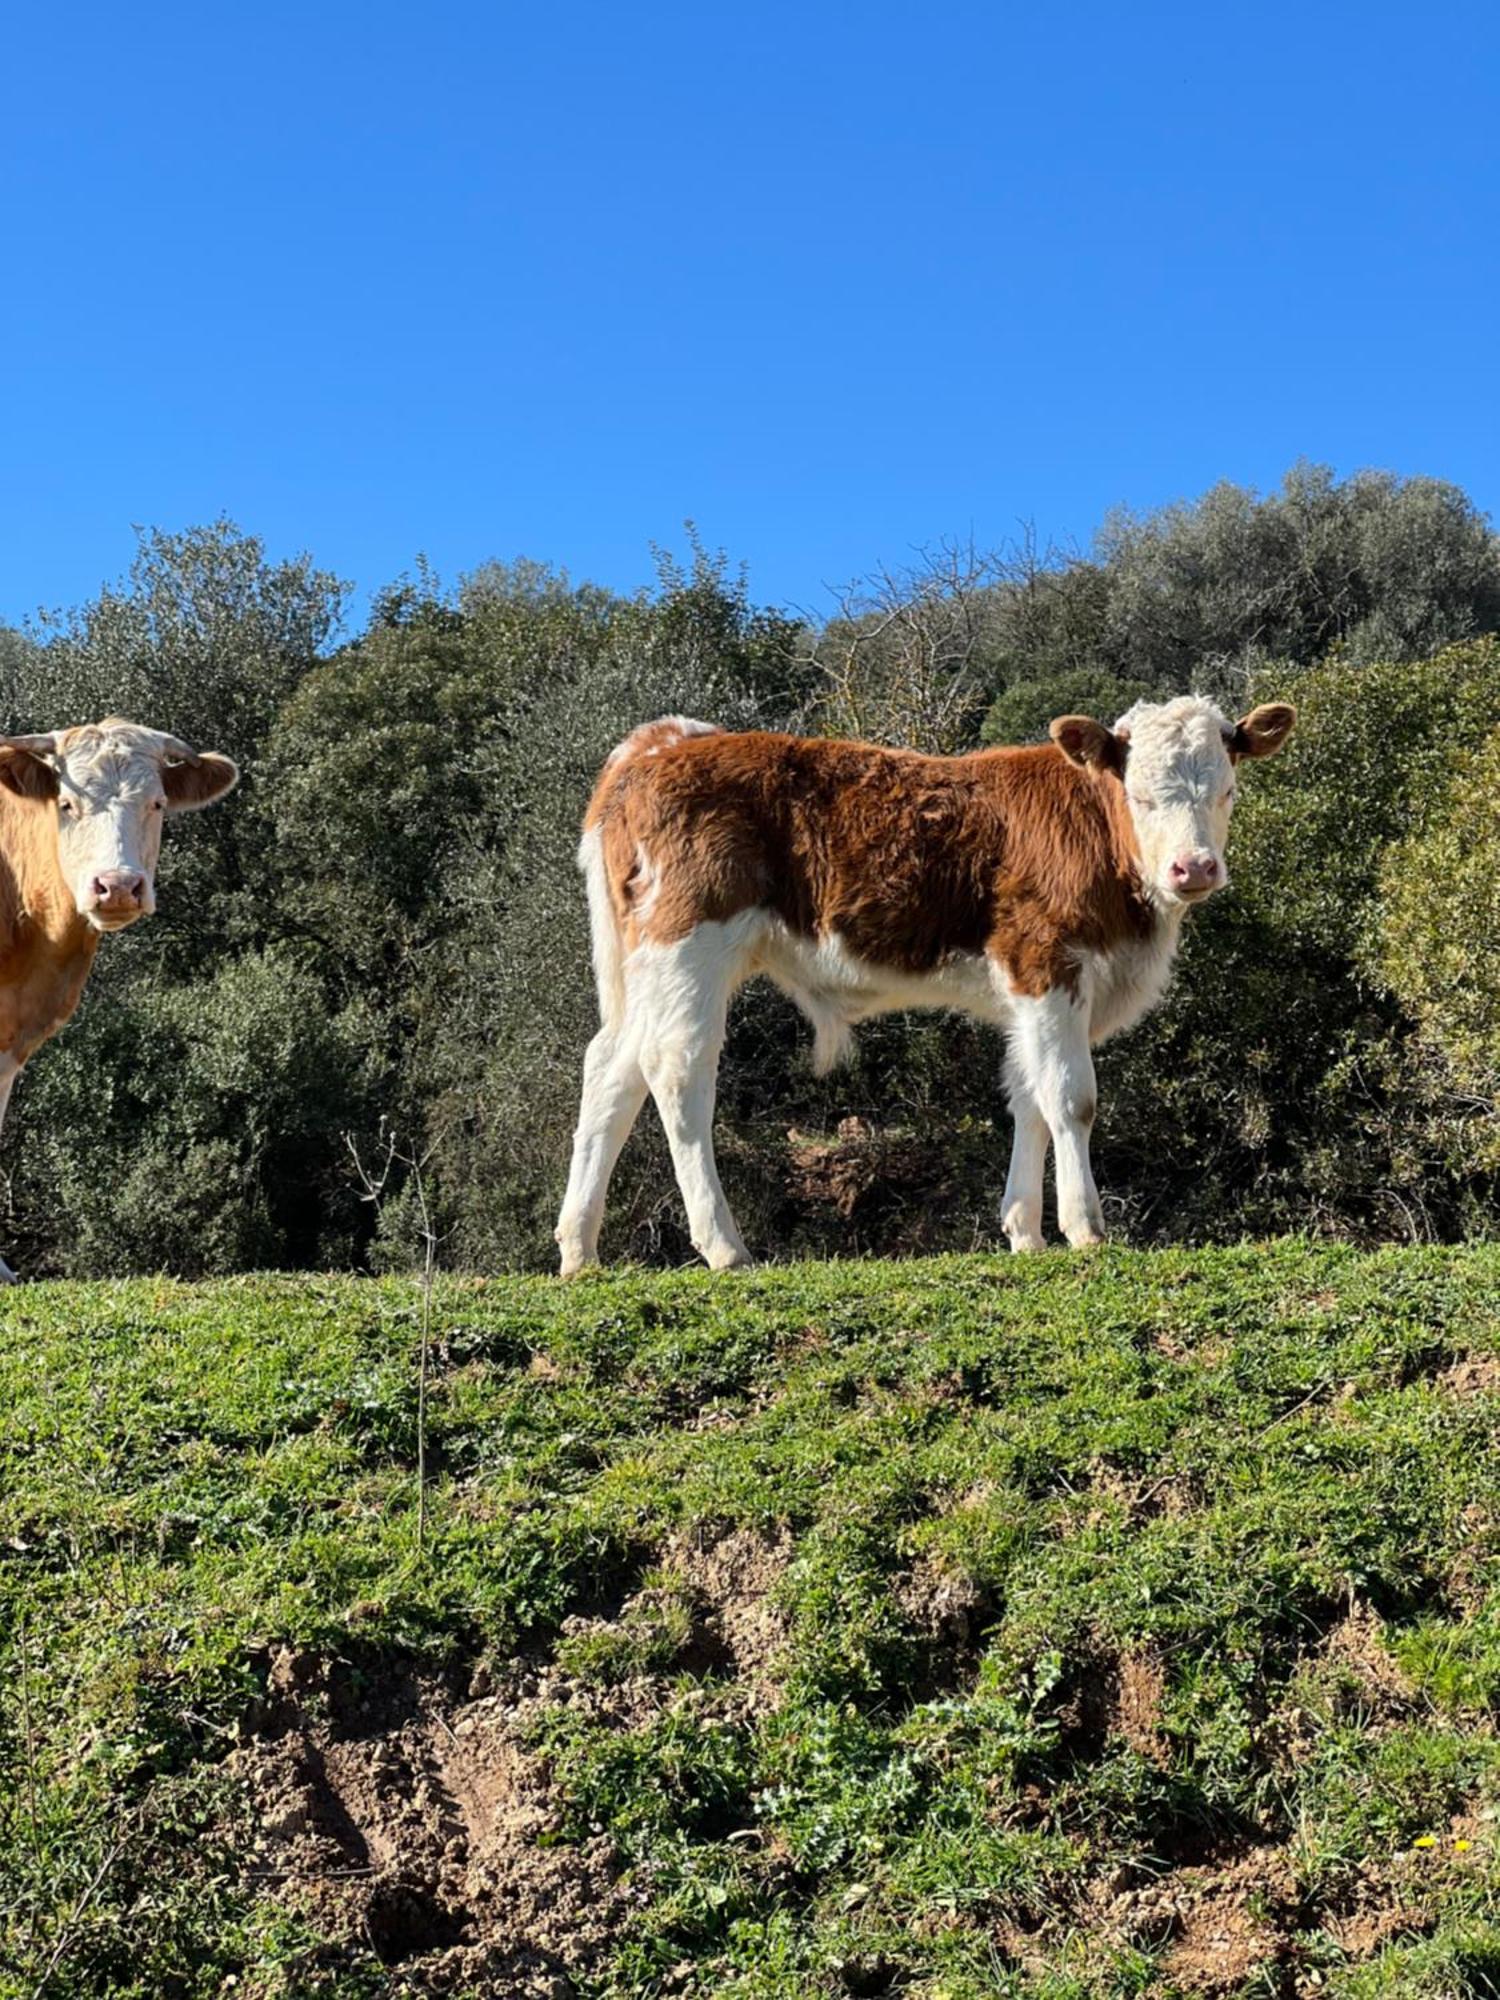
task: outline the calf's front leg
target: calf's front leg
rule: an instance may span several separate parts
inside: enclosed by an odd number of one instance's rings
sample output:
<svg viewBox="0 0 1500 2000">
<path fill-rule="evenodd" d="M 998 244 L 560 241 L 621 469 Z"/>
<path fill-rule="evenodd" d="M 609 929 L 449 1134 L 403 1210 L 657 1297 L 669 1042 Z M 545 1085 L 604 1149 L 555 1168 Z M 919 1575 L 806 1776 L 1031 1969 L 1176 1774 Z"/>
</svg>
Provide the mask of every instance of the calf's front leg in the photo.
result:
<svg viewBox="0 0 1500 2000">
<path fill-rule="evenodd" d="M 1095 1073 L 1089 1045 L 1087 1005 L 1060 987 L 1036 998 L 1017 996 L 1011 1038 L 1012 1073 L 1025 1087 L 1051 1134 L 1055 1157 L 1059 1225 L 1072 1247 L 1087 1247 L 1104 1241 L 1104 1223 L 1089 1157 L 1090 1135 L 1096 1111 Z M 1021 1138 L 1021 1121 L 1017 1119 L 1017 1143 Z"/>
<path fill-rule="evenodd" d="M 1049 1139 L 1047 1122 L 1013 1058 L 1008 1065 L 1008 1099 L 1014 1123 L 1013 1145 L 1002 1207 L 1002 1224 L 1014 1253 L 1045 1249 L 1042 1222 L 1044 1170 Z"/>
</svg>

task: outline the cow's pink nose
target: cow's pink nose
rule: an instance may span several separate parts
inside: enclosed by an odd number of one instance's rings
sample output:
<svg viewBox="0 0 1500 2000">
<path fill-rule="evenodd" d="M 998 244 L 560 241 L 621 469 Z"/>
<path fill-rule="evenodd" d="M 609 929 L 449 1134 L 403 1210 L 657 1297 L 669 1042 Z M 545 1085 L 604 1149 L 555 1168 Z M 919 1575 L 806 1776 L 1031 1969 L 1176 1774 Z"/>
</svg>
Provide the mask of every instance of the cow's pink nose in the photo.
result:
<svg viewBox="0 0 1500 2000">
<path fill-rule="evenodd" d="M 1170 878 L 1175 889 L 1192 892 L 1212 888 L 1219 878 L 1220 866 L 1216 857 L 1206 853 L 1191 853 L 1180 856 L 1170 864 Z"/>
<path fill-rule="evenodd" d="M 97 906 L 109 908 L 138 907 L 142 902 L 145 883 L 145 876 L 139 871 L 121 869 L 109 869 L 101 872 L 94 877 L 91 886 L 93 900 Z"/>
</svg>

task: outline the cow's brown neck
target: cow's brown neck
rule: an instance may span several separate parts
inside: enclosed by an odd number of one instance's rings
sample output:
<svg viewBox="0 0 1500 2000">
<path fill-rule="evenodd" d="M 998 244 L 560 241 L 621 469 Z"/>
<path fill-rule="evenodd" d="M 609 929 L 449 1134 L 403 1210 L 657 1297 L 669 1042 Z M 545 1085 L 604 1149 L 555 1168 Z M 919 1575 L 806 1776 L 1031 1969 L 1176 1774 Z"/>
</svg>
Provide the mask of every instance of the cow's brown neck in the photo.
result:
<svg viewBox="0 0 1500 2000">
<path fill-rule="evenodd" d="M 55 817 L 47 805 L 18 798 L 0 786 L 0 1053 L 22 1062 L 73 1014 L 98 947 L 99 934 L 79 913 L 58 864 Z"/>
</svg>

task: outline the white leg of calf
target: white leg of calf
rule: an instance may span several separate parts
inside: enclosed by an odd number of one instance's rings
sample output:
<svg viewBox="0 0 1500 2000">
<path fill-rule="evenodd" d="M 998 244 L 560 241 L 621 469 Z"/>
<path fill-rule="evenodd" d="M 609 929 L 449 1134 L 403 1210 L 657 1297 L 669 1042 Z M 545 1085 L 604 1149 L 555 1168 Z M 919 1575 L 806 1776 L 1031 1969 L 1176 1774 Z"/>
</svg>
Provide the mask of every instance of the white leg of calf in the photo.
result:
<svg viewBox="0 0 1500 2000">
<path fill-rule="evenodd" d="M 1071 1245 L 1081 1248 L 1104 1240 L 1102 1211 L 1089 1160 L 1090 1136 L 1096 1108 L 1095 1076 L 1088 1038 L 1087 1004 L 1075 1000 L 1062 988 L 1035 999 L 1017 998 L 1010 1054 L 1014 1071 L 1026 1087 L 1050 1131 L 1055 1151 L 1059 1225 Z"/>
<path fill-rule="evenodd" d="M 1013 1252 L 1037 1251 L 1046 1247 L 1042 1231 L 1043 1182 L 1049 1131 L 1047 1123 L 1025 1083 L 1020 1078 L 1011 1063 L 1009 1099 L 1014 1125 L 1014 1137 L 1002 1208 L 1002 1224 Z"/>
<path fill-rule="evenodd" d="M 731 1268 L 751 1261 L 719 1181 L 712 1138 L 718 1063 L 723 1044 L 729 997 L 738 981 L 744 957 L 740 924 L 703 924 L 677 945 L 647 948 L 632 966 L 632 1007 L 639 1001 L 642 1023 L 641 1066 L 663 1122 L 694 1246 L 713 1269 Z"/>
<path fill-rule="evenodd" d="M 20 1066 L 9 1053 L 0 1055 L 0 1127 L 2 1127 L 14 1082 L 20 1071 Z M 4 1259 L 0 1257 L 0 1286 L 16 1282 L 16 1274 Z"/>
<path fill-rule="evenodd" d="M 619 1028 L 602 1027 L 591 1042 L 585 1058 L 583 1088 L 568 1183 L 555 1236 L 561 1252 L 561 1274 L 566 1277 L 597 1261 L 599 1235 L 611 1174 L 646 1096 L 646 1083 L 640 1067 L 632 1024 L 627 1018 Z"/>
</svg>

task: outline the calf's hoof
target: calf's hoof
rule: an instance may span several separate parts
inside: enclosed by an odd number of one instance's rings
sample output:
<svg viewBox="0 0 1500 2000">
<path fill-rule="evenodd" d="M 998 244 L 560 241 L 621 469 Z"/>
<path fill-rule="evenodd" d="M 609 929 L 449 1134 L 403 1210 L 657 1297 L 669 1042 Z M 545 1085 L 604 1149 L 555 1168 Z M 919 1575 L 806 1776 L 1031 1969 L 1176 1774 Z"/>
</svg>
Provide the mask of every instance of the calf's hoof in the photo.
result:
<svg viewBox="0 0 1500 2000">
<path fill-rule="evenodd" d="M 1009 1235 L 1010 1250 L 1013 1255 L 1038 1253 L 1044 1251 L 1046 1247 L 1045 1239 L 1040 1233 L 1031 1231 L 1017 1231 Z"/>
<path fill-rule="evenodd" d="M 710 1269 L 716 1272 L 735 1269 L 744 1269 L 752 1267 L 754 1260 L 744 1245 L 730 1245 L 726 1244 L 714 1247 L 701 1253 Z"/>
</svg>

